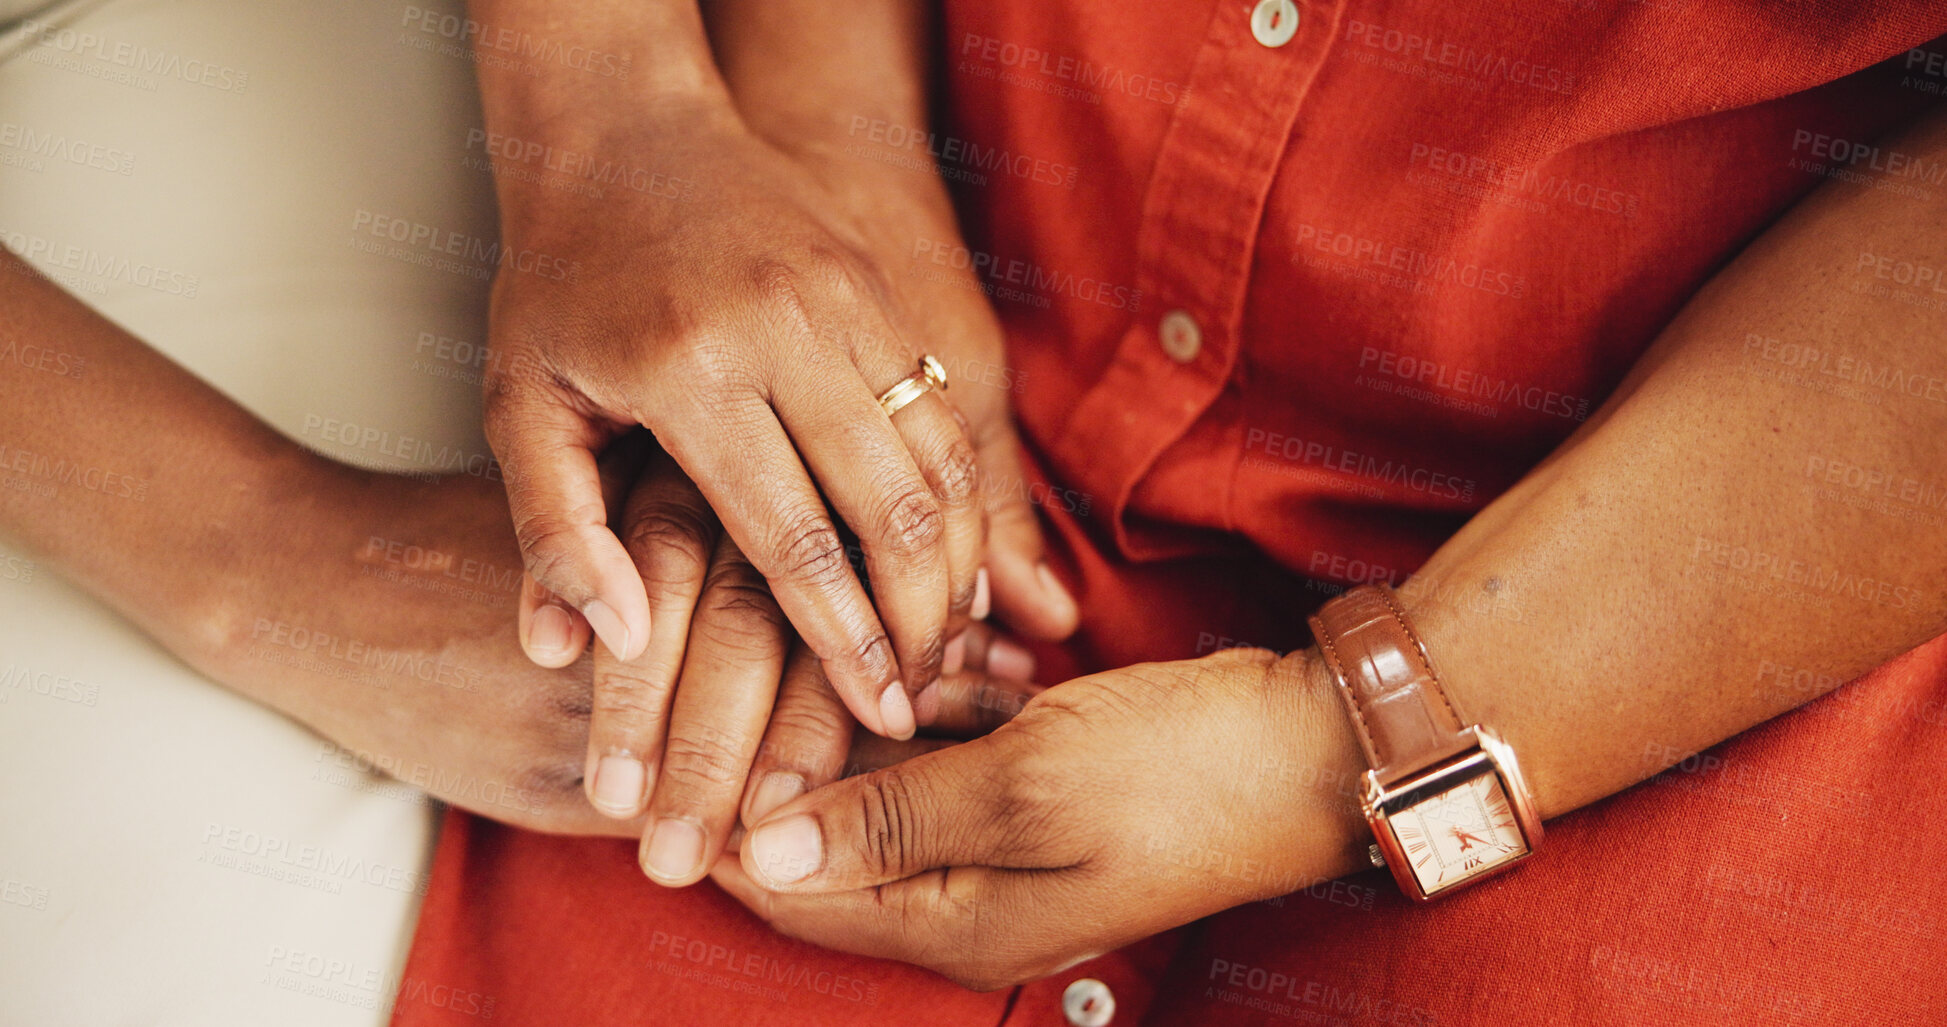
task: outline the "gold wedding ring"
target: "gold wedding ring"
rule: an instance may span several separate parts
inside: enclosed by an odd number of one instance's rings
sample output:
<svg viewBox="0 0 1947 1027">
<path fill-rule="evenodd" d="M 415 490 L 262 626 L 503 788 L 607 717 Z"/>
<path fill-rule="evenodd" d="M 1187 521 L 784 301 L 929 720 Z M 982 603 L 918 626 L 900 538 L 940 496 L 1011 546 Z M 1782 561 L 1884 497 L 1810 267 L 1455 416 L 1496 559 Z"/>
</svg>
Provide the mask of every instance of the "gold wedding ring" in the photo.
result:
<svg viewBox="0 0 1947 1027">
<path fill-rule="evenodd" d="M 922 357 L 920 369 L 896 384 L 879 397 L 879 403 L 889 417 L 926 393 L 934 389 L 944 390 L 947 386 L 946 368 L 931 354 Z"/>
</svg>

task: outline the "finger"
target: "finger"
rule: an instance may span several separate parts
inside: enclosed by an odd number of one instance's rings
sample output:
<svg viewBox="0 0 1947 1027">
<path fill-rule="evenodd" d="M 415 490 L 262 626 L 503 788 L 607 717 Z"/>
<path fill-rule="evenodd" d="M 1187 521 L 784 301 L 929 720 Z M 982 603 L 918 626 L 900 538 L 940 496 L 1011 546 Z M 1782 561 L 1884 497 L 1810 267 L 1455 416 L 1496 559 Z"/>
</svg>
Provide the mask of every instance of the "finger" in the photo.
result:
<svg viewBox="0 0 1947 1027">
<path fill-rule="evenodd" d="M 484 422 L 488 439 L 500 463 L 526 571 L 540 584 L 580 611 L 597 634 L 624 660 L 638 656 L 648 640 L 650 615 L 644 588 L 619 540 L 609 528 L 594 452 L 614 434 L 613 428 L 593 423 L 552 392 L 503 373 L 489 377 Z"/>
<path fill-rule="evenodd" d="M 751 774 L 742 806 L 741 822 L 752 826 L 766 814 L 799 795 L 834 781 L 841 775 L 854 742 L 853 719 L 826 676 L 821 664 L 810 650 L 799 645 L 791 653 Z M 875 739 L 880 736 L 867 734 L 861 737 Z"/>
<path fill-rule="evenodd" d="M 649 768 L 657 764 L 667 724 L 671 697 L 682 665 L 694 609 L 703 590 L 717 538 L 715 519 L 699 492 L 667 456 L 656 456 L 627 498 L 621 518 L 626 547 L 648 592 L 653 628 L 648 648 L 635 660 L 621 661 L 599 646 L 595 662 L 586 774 L 588 797 L 597 810 L 619 819 L 631 819 L 644 812 Z"/>
<path fill-rule="evenodd" d="M 1016 717 L 1035 696 L 1046 690 L 1044 686 L 1018 680 L 995 677 L 979 672 L 963 672 L 942 678 L 940 715 L 928 731 L 933 735 L 947 738 L 970 739 L 987 734 Z"/>
<path fill-rule="evenodd" d="M 945 511 L 900 435 L 860 376 L 863 369 L 847 365 L 844 369 L 804 368 L 784 377 L 775 400 L 779 416 L 840 516 L 859 539 L 870 578 L 874 603 L 891 638 L 907 696 L 915 695 L 938 676 L 949 604 Z M 905 371 L 883 382 L 889 388 Z M 972 581 L 967 583 L 970 604 Z"/>
<path fill-rule="evenodd" d="M 874 732 L 909 738 L 914 725 L 889 638 L 854 571 L 836 527 L 784 430 L 768 407 L 755 403 L 742 409 L 692 409 L 693 417 L 710 417 L 719 427 L 706 445 L 691 445 L 683 435 L 670 440 L 671 452 L 702 490 L 729 534 L 770 584 L 778 603 L 804 642 L 820 657 L 837 692 L 858 721 Z"/>
<path fill-rule="evenodd" d="M 938 392 L 926 394 L 892 415 L 892 423 L 907 447 L 943 512 L 943 553 L 946 575 L 948 606 L 944 630 L 948 638 L 958 633 L 973 617 L 980 576 L 980 565 L 985 554 L 986 517 L 980 494 L 980 476 L 977 458 L 959 412 Z M 928 722 L 923 712 L 917 717 L 922 725 Z"/>
<path fill-rule="evenodd" d="M 1028 637 L 1052 641 L 1069 637 L 1079 624 L 1079 605 L 1046 561 L 1043 534 L 1028 494 L 1018 440 L 1012 427 L 1003 417 L 976 426 L 975 443 L 984 480 L 983 493 L 988 522 L 986 567 L 990 574 L 993 607 L 1008 626 Z"/>
<path fill-rule="evenodd" d="M 854 741 L 839 777 L 846 778 L 871 773 L 934 752 L 949 748 L 961 743 L 951 739 L 918 737 L 907 741 L 891 740 L 867 733 L 855 733 Z"/>
<path fill-rule="evenodd" d="M 723 859 L 712 869 L 712 880 L 779 933 L 828 948 L 878 958 L 892 959 L 946 971 L 997 947 L 982 934 L 983 910 L 987 924 L 998 922 L 997 910 L 1002 901 L 1022 901 L 1022 885 L 1029 877 L 1028 873 L 975 866 L 935 870 L 880 886 L 840 892 L 807 894 L 782 893 L 764 888 L 738 860 Z"/>
<path fill-rule="evenodd" d="M 573 664 L 585 649 L 592 633 L 585 618 L 550 591 L 542 587 L 529 575 L 524 573 L 518 604 L 518 633 L 524 651 L 533 662 L 544 668 L 557 669 Z"/>
<path fill-rule="evenodd" d="M 754 825 L 741 851 L 745 869 L 768 888 L 796 892 L 842 891 L 883 883 L 948 865 L 1015 865 L 1032 854 L 1035 844 L 1010 828 L 1013 819 L 1024 807 L 1010 800 L 1008 747 L 992 734 L 865 775 L 842 780 L 785 804 Z"/>
<path fill-rule="evenodd" d="M 787 623 L 763 579 L 727 537 L 721 539 L 696 612 L 649 807 L 650 824 L 639 853 L 644 872 L 660 884 L 680 887 L 701 879 L 722 849 L 736 820 L 748 773 L 772 709 L 789 642 Z"/>
<path fill-rule="evenodd" d="M 930 714 L 929 729 L 932 734 L 966 738 L 986 734 L 1018 713 L 1029 699 L 1045 689 L 1032 684 L 1036 665 L 1031 653 L 1015 641 L 984 623 L 973 622 L 947 646 L 940 683 L 920 695 L 915 708 Z"/>
</svg>

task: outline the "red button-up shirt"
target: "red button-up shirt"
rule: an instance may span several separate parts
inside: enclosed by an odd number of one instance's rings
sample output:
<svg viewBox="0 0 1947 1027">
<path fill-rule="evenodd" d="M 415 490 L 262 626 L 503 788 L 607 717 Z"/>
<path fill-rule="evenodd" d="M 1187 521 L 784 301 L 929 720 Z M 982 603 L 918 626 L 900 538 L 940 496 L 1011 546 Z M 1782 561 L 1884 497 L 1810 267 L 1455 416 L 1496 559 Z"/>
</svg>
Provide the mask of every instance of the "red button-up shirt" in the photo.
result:
<svg viewBox="0 0 1947 1027">
<path fill-rule="evenodd" d="M 908 271 L 974 266 L 1008 327 L 1008 368 L 966 387 L 1012 386 L 1061 570 L 1083 598 L 1084 627 L 1072 645 L 1043 654 L 1044 678 L 1244 644 L 1300 645 L 1304 613 L 1345 583 L 1404 579 L 1449 534 L 1575 430 L 1700 284 L 1783 211 L 1829 178 L 1921 193 L 1947 188 L 1947 169 L 1873 149 L 1870 141 L 1912 119 L 1947 88 L 1938 3 L 1687 3 L 1682 0 L 1538 0 L 1521 6 L 1426 0 L 1297 0 L 1294 33 L 1278 0 L 1252 3 L 947 2 L 942 126 L 911 144 L 934 152 L 961 199 L 966 246 L 923 241 Z M 1376 873 L 1239 909 L 1011 993 L 972 995 L 914 968 L 827 952 L 776 937 L 709 885 L 671 893 L 641 880 L 629 844 L 527 835 L 459 814 L 448 819 L 396 1022 L 472 1023 L 485 996 L 496 1019 L 522 1023 L 1059 1024 L 1066 984 L 1092 975 L 1116 995 L 1119 1023 L 1561 1023 L 1938 1022 L 1947 1016 L 1946 927 L 1937 911 L 1947 859 L 1947 796 L 1928 745 L 1947 721 L 1947 649 L 1937 643 L 1617 797 L 1551 824 L 1546 860 L 1434 907 L 1412 908 Z M 1175 869 L 1252 874 L 1214 854 L 1164 853 Z M 1875 388 L 1805 375 L 1810 403 L 1828 386 Z M 1755 345 L 1752 374 L 1782 370 Z M 474 995 L 472 1014 L 439 996 Z"/>
</svg>

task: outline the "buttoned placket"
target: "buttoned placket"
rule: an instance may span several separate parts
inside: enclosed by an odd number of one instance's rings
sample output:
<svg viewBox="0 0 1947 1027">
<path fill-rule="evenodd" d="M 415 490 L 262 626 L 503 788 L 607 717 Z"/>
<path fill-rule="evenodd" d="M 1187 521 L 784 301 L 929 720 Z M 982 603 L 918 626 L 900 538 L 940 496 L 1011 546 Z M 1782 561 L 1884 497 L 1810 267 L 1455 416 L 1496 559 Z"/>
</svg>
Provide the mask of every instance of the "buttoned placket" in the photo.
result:
<svg viewBox="0 0 1947 1027">
<path fill-rule="evenodd" d="M 1235 371 L 1247 288 L 1267 198 L 1304 102 L 1330 50 L 1344 1 L 1261 0 L 1256 4 L 1219 3 L 1196 56 L 1185 92 L 1172 116 L 1143 202 L 1138 247 L 1140 306 L 1102 376 L 1075 405 L 1050 456 L 1057 471 L 1068 480 L 1106 483 L 1106 513 L 1119 553 L 1129 559 L 1157 559 L 1186 551 L 1132 531 L 1127 518 L 1128 501 L 1142 477 L 1215 401 Z"/>
</svg>

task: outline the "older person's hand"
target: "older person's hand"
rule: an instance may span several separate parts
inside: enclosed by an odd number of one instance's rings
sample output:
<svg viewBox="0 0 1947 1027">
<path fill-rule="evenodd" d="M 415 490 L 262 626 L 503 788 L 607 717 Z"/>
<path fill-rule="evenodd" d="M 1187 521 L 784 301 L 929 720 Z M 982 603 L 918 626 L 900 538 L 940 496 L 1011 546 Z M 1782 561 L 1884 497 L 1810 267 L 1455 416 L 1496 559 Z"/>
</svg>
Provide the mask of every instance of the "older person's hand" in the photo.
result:
<svg viewBox="0 0 1947 1027">
<path fill-rule="evenodd" d="M 985 534 L 977 457 L 962 420 L 938 390 L 924 394 L 889 417 L 878 397 L 918 370 L 929 345 L 891 295 L 887 271 L 867 248 L 851 212 L 784 154 L 745 130 L 728 108 L 696 106 L 628 117 L 590 137 L 592 151 L 680 171 L 680 195 L 615 189 L 603 203 L 501 181 L 504 246 L 513 254 L 561 254 L 563 276 L 526 272 L 511 262 L 495 280 L 491 311 L 485 430 L 502 462 L 526 568 L 539 584 L 580 612 L 619 658 L 634 659 L 651 641 L 651 614 L 643 586 L 600 501 L 594 460 L 607 441 L 635 425 L 647 426 L 698 486 L 863 725 L 891 737 L 910 737 L 916 725 L 910 699 L 937 679 L 949 629 L 965 623 L 973 605 Z M 871 581 L 869 598 L 848 557 L 841 526 L 857 534 Z"/>
<path fill-rule="evenodd" d="M 924 965 L 976 990 L 1025 981 L 1239 903 L 1285 894 L 1359 866 L 1363 825 L 1354 796 L 1362 764 L 1339 702 L 1310 650 L 1281 660 L 1264 651 L 1231 651 L 1194 661 L 1143 665 L 1077 679 L 1043 692 L 1014 720 L 982 738 L 821 789 L 771 812 L 744 839 L 740 862 L 726 858 L 712 872 L 719 883 L 782 932 L 829 947 Z"/>
</svg>

